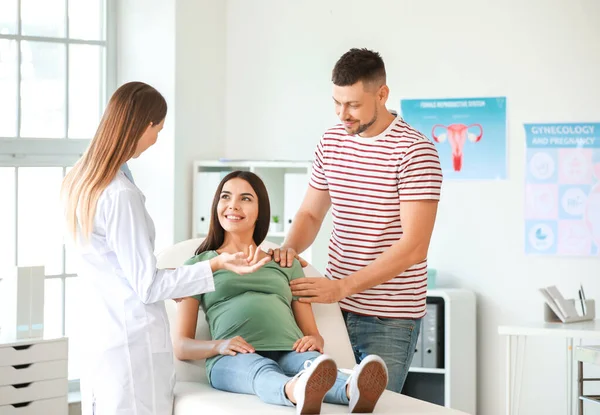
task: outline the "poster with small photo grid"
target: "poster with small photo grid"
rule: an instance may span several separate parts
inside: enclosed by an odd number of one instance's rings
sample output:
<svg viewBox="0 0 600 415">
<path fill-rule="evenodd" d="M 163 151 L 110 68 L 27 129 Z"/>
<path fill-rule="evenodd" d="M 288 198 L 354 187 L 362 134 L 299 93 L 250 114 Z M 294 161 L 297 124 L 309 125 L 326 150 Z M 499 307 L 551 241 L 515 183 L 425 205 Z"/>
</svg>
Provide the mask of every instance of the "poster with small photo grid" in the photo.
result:
<svg viewBox="0 0 600 415">
<path fill-rule="evenodd" d="M 525 253 L 531 255 L 586 256 L 600 256 L 600 123 L 567 123 L 563 124 L 525 124 L 527 149 L 526 154 L 525 215 Z"/>
</svg>

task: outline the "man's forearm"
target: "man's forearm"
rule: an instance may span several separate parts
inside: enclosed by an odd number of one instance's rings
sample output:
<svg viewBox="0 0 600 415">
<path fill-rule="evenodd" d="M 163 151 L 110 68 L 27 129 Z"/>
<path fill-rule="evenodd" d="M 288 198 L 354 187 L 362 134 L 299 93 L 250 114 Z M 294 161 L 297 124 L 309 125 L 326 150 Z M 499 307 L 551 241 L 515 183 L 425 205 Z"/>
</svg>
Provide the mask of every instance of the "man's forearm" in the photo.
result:
<svg viewBox="0 0 600 415">
<path fill-rule="evenodd" d="M 314 241 L 320 229 L 323 219 L 319 220 L 308 213 L 300 211 L 294 218 L 292 225 L 284 242 L 283 246 L 294 249 L 299 254 L 306 250 Z"/>
<path fill-rule="evenodd" d="M 426 259 L 427 255 L 427 246 L 420 246 L 408 240 L 402 239 L 381 254 L 377 259 L 367 266 L 341 280 L 339 280 L 343 287 L 343 296 L 345 297 L 362 292 L 376 286 L 386 282 L 398 275 L 404 272 L 412 266 Z"/>
</svg>

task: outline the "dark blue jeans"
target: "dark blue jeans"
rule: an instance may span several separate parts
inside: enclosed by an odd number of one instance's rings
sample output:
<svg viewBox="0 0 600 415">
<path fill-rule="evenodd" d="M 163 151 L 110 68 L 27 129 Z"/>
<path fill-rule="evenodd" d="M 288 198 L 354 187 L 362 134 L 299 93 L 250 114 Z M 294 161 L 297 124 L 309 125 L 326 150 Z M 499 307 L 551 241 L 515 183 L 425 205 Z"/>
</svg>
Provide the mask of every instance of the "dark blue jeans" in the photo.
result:
<svg viewBox="0 0 600 415">
<path fill-rule="evenodd" d="M 396 319 L 365 316 L 343 311 L 344 317 L 357 364 L 369 354 L 379 355 L 387 365 L 389 377 L 387 389 L 400 393 L 406 379 L 413 357 L 421 325 L 421 319 Z"/>
</svg>

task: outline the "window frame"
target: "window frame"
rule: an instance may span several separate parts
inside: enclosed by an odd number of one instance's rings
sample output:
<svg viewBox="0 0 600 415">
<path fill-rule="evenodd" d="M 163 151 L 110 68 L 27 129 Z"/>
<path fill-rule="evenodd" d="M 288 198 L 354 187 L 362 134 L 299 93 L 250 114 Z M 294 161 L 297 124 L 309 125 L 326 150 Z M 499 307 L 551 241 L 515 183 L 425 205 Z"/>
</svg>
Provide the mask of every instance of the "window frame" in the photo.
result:
<svg viewBox="0 0 600 415">
<path fill-rule="evenodd" d="M 15 0 L 17 4 L 17 34 L 0 34 L 0 40 L 13 40 L 18 42 L 17 53 L 17 137 L 0 137 L 0 167 L 15 168 L 15 211 L 14 215 L 15 257 L 15 265 L 18 258 L 18 217 L 19 167 L 60 167 L 63 171 L 63 177 L 67 169 L 79 159 L 89 145 L 91 138 L 68 138 L 69 118 L 69 76 L 70 44 L 104 46 L 105 58 L 100 71 L 103 84 L 100 107 L 102 112 L 112 91 L 116 90 L 117 78 L 117 0 L 103 0 L 102 22 L 104 34 L 104 41 L 69 39 L 69 2 L 78 0 L 65 0 L 65 21 L 66 29 L 64 38 L 23 35 L 21 18 L 22 0 Z M 46 138 L 42 137 L 28 138 L 21 138 L 21 78 L 22 54 L 20 41 L 32 41 L 66 45 L 65 78 L 65 138 Z M 66 282 L 68 278 L 76 278 L 75 274 L 66 274 L 66 252 L 64 244 L 62 250 L 63 267 L 62 274 L 45 276 L 46 280 L 53 279 L 61 279 L 61 300 L 62 336 L 66 335 Z M 69 384 L 69 392 L 79 392 L 79 379 L 70 379 Z"/>
</svg>

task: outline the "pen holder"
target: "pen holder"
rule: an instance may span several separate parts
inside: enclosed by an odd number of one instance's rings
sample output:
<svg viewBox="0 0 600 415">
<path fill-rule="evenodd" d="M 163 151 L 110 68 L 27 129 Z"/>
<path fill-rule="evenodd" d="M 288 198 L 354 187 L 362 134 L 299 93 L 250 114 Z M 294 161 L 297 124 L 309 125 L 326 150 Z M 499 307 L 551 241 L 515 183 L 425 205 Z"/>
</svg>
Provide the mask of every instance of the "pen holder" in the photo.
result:
<svg viewBox="0 0 600 415">
<path fill-rule="evenodd" d="M 544 322 L 551 322 L 570 323 L 586 321 L 593 320 L 595 319 L 595 303 L 593 299 L 585 299 L 586 309 L 586 314 L 582 316 L 573 317 L 569 317 L 564 321 L 560 320 L 560 319 L 548 305 L 548 304 L 544 302 Z M 570 299 L 566 299 L 566 301 L 572 303 L 576 307 L 580 307 L 580 300 Z"/>
</svg>

